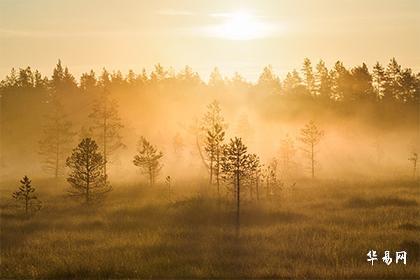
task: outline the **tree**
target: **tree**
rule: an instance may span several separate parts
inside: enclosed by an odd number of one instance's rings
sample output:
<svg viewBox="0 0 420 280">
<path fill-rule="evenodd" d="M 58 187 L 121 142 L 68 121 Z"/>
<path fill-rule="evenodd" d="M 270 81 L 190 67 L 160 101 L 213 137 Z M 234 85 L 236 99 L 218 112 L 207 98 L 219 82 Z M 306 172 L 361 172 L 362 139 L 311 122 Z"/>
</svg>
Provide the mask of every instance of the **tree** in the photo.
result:
<svg viewBox="0 0 420 280">
<path fill-rule="evenodd" d="M 120 132 L 123 127 L 118 111 L 118 104 L 116 100 L 110 100 L 110 92 L 105 88 L 102 95 L 95 102 L 93 106 L 93 110 L 89 117 L 93 119 L 94 123 L 92 129 L 94 133 L 98 138 L 102 147 L 102 156 L 104 161 L 103 168 L 103 174 L 107 177 L 107 168 L 108 158 L 118 149 L 124 146 Z M 102 82 L 106 84 L 106 80 Z"/>
<path fill-rule="evenodd" d="M 74 134 L 71 129 L 72 128 L 72 124 L 67 118 L 63 111 L 62 105 L 55 99 L 52 103 L 52 112 L 46 118 L 46 123 L 43 130 L 43 137 L 39 143 L 40 148 L 39 153 L 44 159 L 44 167 L 46 171 L 52 173 L 56 179 L 64 173 L 65 162 L 66 156 L 71 149 L 70 146 L 72 142 Z"/>
<path fill-rule="evenodd" d="M 273 158 L 269 163 L 265 169 L 264 172 L 264 177 L 266 184 L 266 195 L 267 199 L 271 199 L 271 198 L 274 194 L 276 188 L 277 188 L 279 181 L 278 183 L 277 175 L 278 163 L 277 159 Z"/>
<path fill-rule="evenodd" d="M 413 152 L 411 157 L 408 160 L 412 162 L 413 164 L 413 178 L 416 178 L 416 171 L 417 167 L 418 155 L 416 152 Z"/>
<path fill-rule="evenodd" d="M 385 71 L 384 69 L 378 61 L 374 66 L 373 69 L 372 80 L 372 84 L 374 91 L 376 95 L 376 99 L 379 100 L 383 98 L 385 89 L 386 79 Z"/>
<path fill-rule="evenodd" d="M 235 137 L 235 139 L 230 139 L 230 143 L 223 147 L 224 148 L 221 167 L 222 167 L 223 178 L 228 181 L 233 182 L 234 191 L 236 203 L 236 228 L 237 234 L 239 234 L 240 220 L 240 201 L 241 185 L 242 181 L 249 173 L 250 161 L 250 157 L 247 152 L 247 148 L 242 142 L 240 138 Z"/>
<path fill-rule="evenodd" d="M 196 139 L 197 147 L 204 163 L 207 168 L 209 172 L 209 181 L 211 185 L 213 182 L 213 172 L 215 168 L 214 164 L 217 157 L 221 158 L 220 157 L 221 150 L 220 147 L 221 143 L 220 141 L 220 137 L 224 138 L 224 130 L 227 126 L 222 115 L 220 106 L 219 101 L 215 100 L 207 106 L 207 111 L 202 119 L 201 125 L 201 129 L 196 135 Z M 208 139 L 209 135 L 212 138 L 216 138 L 217 142 L 212 143 L 212 145 L 216 145 L 208 151 L 205 150 L 207 154 L 207 161 L 202 153 L 201 148 L 201 143 L 204 141 L 207 148 L 210 148 Z M 209 154 L 211 151 L 211 155 Z"/>
<path fill-rule="evenodd" d="M 316 178 L 315 177 L 315 166 L 316 162 L 315 158 L 316 152 L 315 148 L 319 143 L 324 134 L 324 132 L 317 127 L 314 121 L 310 121 L 309 123 L 305 125 L 305 127 L 301 129 L 301 133 L 300 140 L 303 144 L 302 150 L 309 159 L 310 161 L 312 179 Z"/>
<path fill-rule="evenodd" d="M 389 100 L 394 99 L 400 100 L 401 99 L 402 85 L 401 86 L 402 74 L 401 65 L 398 64 L 395 58 L 392 58 L 389 63 L 386 69 L 385 74 L 386 83 L 385 84 L 384 97 Z"/>
<path fill-rule="evenodd" d="M 264 67 L 263 71 L 260 75 L 258 79 L 257 85 L 256 85 L 260 90 L 270 94 L 273 93 L 279 93 L 281 89 L 281 84 L 279 79 L 277 75 L 275 75 L 273 69 L 271 65 Z"/>
<path fill-rule="evenodd" d="M 101 200 L 107 192 L 108 193 L 112 189 L 106 179 L 106 177 L 103 171 L 104 160 L 100 152 L 98 152 L 98 146 L 95 141 L 90 138 L 84 138 L 73 151 L 70 157 L 67 158 L 66 165 L 72 170 L 67 180 L 70 184 L 71 188 L 69 191 L 70 196 L 84 199 L 85 204 L 90 204 L 93 202 Z"/>
<path fill-rule="evenodd" d="M 209 167 L 210 175 L 210 184 L 214 183 L 213 182 L 213 175 L 216 179 L 217 191 L 218 196 L 220 196 L 220 174 L 222 151 L 222 147 L 224 139 L 225 133 L 223 129 L 219 123 L 215 123 L 214 127 L 207 131 L 207 135 L 205 143 L 205 150 L 207 157 Z"/>
<path fill-rule="evenodd" d="M 332 90 L 332 99 L 337 101 L 345 99 L 347 93 L 349 93 L 352 85 L 351 76 L 349 72 L 345 67 L 341 61 L 337 61 L 334 66 L 334 67 L 331 71 L 330 75 L 332 83 L 331 92 Z"/>
<path fill-rule="evenodd" d="M 253 198 L 254 188 L 255 187 L 256 200 L 258 201 L 260 198 L 260 192 L 259 187 L 262 173 L 260 161 L 259 157 L 255 154 L 250 154 L 249 157 L 249 165 L 248 172 L 249 172 L 248 176 L 250 184 L 249 186 L 250 190 L 250 196 L 251 200 Z"/>
<path fill-rule="evenodd" d="M 25 216 L 28 218 L 31 214 L 41 209 L 41 203 L 35 194 L 35 189 L 31 184 L 31 180 L 26 176 L 25 175 L 21 181 L 20 179 L 21 186 L 20 186 L 18 191 L 14 192 L 12 196 L 15 200 L 24 205 L 25 212 Z"/>
<path fill-rule="evenodd" d="M 210 87 L 221 88 L 225 86 L 225 82 L 218 68 L 214 68 L 210 75 L 210 76 L 208 84 Z"/>
<path fill-rule="evenodd" d="M 308 58 L 305 58 L 303 63 L 302 72 L 304 79 L 304 83 L 308 92 L 312 95 L 315 95 L 316 93 L 315 76 L 314 76 L 312 67 L 311 62 Z"/>
<path fill-rule="evenodd" d="M 372 76 L 369 72 L 367 65 L 364 63 L 360 66 L 354 67 L 351 71 L 352 78 L 353 82 L 352 83 L 351 92 L 346 94 L 352 100 L 367 100 L 371 101 L 374 100 L 374 90 L 372 86 Z"/>
<path fill-rule="evenodd" d="M 283 176 L 285 178 L 289 177 L 292 169 L 295 164 L 294 158 L 296 154 L 296 150 L 294 141 L 287 133 L 285 138 L 281 140 L 280 147 L 280 163 Z"/>
<path fill-rule="evenodd" d="M 320 60 L 320 62 L 316 65 L 316 69 L 315 80 L 317 92 L 320 98 L 327 101 L 330 100 L 331 90 L 331 79 L 327 68 L 324 61 Z"/>
<path fill-rule="evenodd" d="M 159 151 L 143 137 L 141 137 L 138 144 L 138 154 L 134 156 L 134 160 L 133 161 L 134 165 L 140 167 L 144 174 L 148 174 L 147 175 L 149 179 L 149 183 L 151 186 L 155 184 L 156 177 L 157 177 L 163 165 L 160 163 L 162 156 L 163 158 L 163 153 Z"/>
</svg>

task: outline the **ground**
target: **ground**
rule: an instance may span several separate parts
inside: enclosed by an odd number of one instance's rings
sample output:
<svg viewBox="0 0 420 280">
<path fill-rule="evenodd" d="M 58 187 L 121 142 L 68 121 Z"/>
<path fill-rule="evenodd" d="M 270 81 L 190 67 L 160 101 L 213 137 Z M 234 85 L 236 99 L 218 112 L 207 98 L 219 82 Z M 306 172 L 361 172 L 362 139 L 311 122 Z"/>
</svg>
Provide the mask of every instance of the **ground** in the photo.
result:
<svg viewBox="0 0 420 280">
<path fill-rule="evenodd" d="M 39 196 L 43 202 L 43 209 L 30 219 L 25 219 L 21 214 L 21 210 L 14 207 L 11 199 L 12 183 L 3 183 L 1 191 L 1 278 L 96 278 L 100 277 L 123 278 L 196 278 L 201 277 L 218 278 L 262 278 L 382 278 L 420 278 L 420 215 L 419 182 L 401 180 L 389 181 L 365 181 L 361 182 L 335 181 L 299 182 L 291 189 L 283 190 L 279 196 L 269 200 L 251 201 L 247 200 L 242 203 L 240 236 L 236 236 L 234 224 L 234 203 L 228 200 L 218 201 L 215 196 L 205 194 L 197 182 L 182 192 L 180 186 L 173 186 L 172 202 L 168 200 L 164 186 L 150 187 L 141 185 L 129 186 L 115 184 L 113 191 L 102 205 L 87 208 L 67 198 L 64 190 L 46 191 L 49 182 L 32 180 L 40 192 Z M 395 263 L 395 251 L 408 251 L 407 264 Z M 367 261 L 368 250 L 377 250 L 378 259 L 373 266 Z M 381 260 L 385 250 L 390 250 L 393 261 L 389 267 Z"/>
</svg>

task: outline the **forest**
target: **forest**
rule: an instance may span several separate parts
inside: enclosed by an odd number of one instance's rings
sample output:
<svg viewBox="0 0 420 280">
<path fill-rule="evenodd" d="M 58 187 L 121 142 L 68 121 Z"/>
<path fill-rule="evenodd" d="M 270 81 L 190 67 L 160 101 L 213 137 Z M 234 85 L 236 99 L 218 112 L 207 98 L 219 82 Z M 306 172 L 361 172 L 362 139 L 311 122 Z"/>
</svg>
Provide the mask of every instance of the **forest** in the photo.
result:
<svg viewBox="0 0 420 280">
<path fill-rule="evenodd" d="M 300 69 L 291 70 L 285 77 L 279 77 L 270 65 L 264 68 L 255 83 L 248 81 L 238 73 L 225 78 L 216 67 L 206 80 L 188 66 L 179 71 L 158 64 L 150 71 L 121 73 L 104 69 L 99 74 L 91 70 L 76 78 L 59 59 L 50 76 L 29 67 L 14 69 L 0 82 L 1 119 L 0 184 L 2 278 L 94 278 L 253 277 L 338 278 L 371 277 L 417 278 L 420 274 L 418 159 L 420 136 L 420 74 L 401 66 L 394 57 L 384 64 L 348 66 L 338 60 L 329 70 L 323 61 L 313 62 L 305 58 Z M 407 266 L 395 262 L 389 271 L 384 263 L 371 268 L 365 257 L 368 251 L 376 248 L 377 252 L 405 250 L 409 256 Z"/>
</svg>

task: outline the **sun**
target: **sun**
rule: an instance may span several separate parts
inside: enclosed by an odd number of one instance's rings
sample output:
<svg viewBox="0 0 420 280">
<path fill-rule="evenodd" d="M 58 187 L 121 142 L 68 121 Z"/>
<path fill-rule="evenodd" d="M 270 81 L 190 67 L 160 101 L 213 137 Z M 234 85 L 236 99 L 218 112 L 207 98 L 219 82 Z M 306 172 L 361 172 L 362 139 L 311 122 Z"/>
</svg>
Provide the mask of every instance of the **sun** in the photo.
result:
<svg viewBox="0 0 420 280">
<path fill-rule="evenodd" d="M 234 13 L 220 14 L 213 15 L 224 19 L 224 22 L 213 27 L 211 31 L 211 35 L 218 37 L 231 40 L 250 40 L 259 38 L 267 36 L 270 31 L 270 26 L 267 24 L 258 20 L 258 18 L 250 13 L 243 11 L 232 12 Z"/>
</svg>

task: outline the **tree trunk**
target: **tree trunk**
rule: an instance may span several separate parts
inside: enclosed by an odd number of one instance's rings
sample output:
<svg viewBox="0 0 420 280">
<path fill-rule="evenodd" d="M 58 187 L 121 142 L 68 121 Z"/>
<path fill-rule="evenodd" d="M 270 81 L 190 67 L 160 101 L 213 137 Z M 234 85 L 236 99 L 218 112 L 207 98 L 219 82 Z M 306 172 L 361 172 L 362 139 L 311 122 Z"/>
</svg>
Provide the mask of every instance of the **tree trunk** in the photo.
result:
<svg viewBox="0 0 420 280">
<path fill-rule="evenodd" d="M 237 185 L 236 190 L 237 188 L 236 195 L 237 208 L 236 215 L 236 236 L 239 237 L 240 231 L 240 182 L 239 169 L 236 173 L 236 183 Z"/>
<path fill-rule="evenodd" d="M 311 164 L 312 174 L 312 178 L 313 180 L 315 176 L 314 173 L 314 143 L 311 143 Z"/>
<path fill-rule="evenodd" d="M 106 108 L 106 99 L 105 101 L 104 108 L 104 112 L 103 129 L 103 155 L 104 163 L 103 170 L 105 178 L 107 178 L 107 145 L 106 141 L 107 125 L 107 120 L 106 113 L 107 115 Z"/>
<path fill-rule="evenodd" d="M 27 219 L 28 217 L 28 201 L 29 203 L 28 194 L 25 198 L 25 215 Z"/>
<path fill-rule="evenodd" d="M 257 174 L 256 179 L 256 198 L 258 202 L 259 199 L 259 177 Z"/>
</svg>

